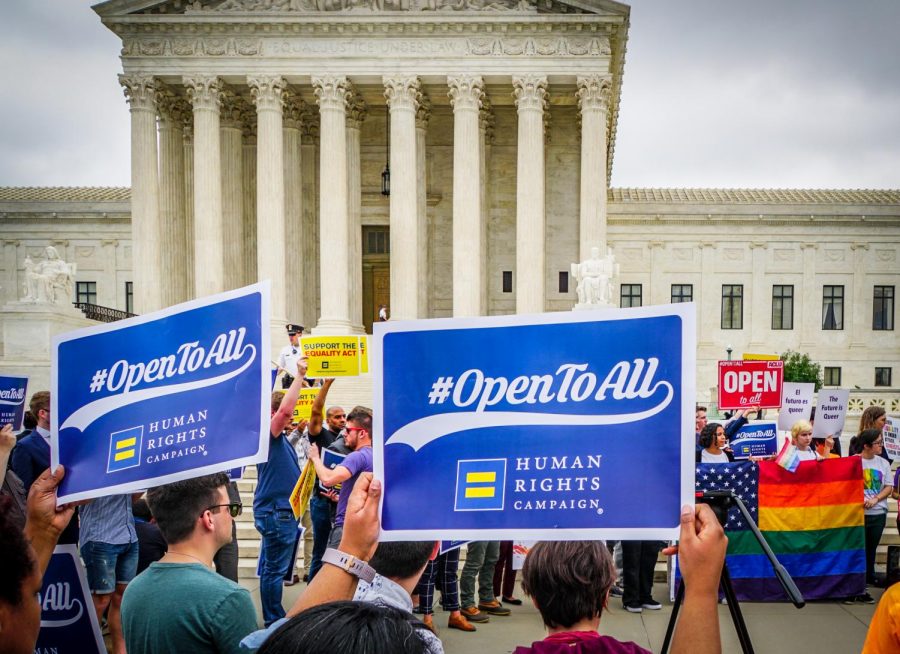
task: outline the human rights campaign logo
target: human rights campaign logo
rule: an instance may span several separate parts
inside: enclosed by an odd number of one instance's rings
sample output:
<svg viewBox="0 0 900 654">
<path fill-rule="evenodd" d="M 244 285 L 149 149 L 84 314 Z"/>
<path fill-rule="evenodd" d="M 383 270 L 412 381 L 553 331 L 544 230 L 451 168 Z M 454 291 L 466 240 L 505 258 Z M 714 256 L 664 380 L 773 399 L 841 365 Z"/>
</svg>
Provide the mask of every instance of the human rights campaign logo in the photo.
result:
<svg viewBox="0 0 900 654">
<path fill-rule="evenodd" d="M 458 462 L 455 511 L 474 511 L 503 510 L 506 472 L 506 459 L 471 460 L 462 460 Z"/>
<path fill-rule="evenodd" d="M 120 431 L 114 432 L 110 435 L 110 446 L 107 472 L 112 472 L 139 466 L 142 446 L 143 425 Z"/>
</svg>

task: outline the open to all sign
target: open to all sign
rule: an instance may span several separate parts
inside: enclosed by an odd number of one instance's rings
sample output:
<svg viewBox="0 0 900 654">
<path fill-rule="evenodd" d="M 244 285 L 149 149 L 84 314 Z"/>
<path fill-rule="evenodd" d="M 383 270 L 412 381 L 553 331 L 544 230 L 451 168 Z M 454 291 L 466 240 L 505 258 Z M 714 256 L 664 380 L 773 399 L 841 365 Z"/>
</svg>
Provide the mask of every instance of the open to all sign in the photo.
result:
<svg viewBox="0 0 900 654">
<path fill-rule="evenodd" d="M 752 406 L 763 408 L 777 408 L 781 406 L 783 379 L 783 361 L 720 361 L 718 371 L 719 409 L 740 409 Z"/>
</svg>

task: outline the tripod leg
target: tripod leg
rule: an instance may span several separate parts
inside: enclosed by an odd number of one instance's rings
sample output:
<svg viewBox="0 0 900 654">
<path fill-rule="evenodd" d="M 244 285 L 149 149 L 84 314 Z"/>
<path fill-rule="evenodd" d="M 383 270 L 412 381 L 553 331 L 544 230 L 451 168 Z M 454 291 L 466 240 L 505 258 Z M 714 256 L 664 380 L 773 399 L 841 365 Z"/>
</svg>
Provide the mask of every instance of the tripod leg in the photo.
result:
<svg viewBox="0 0 900 654">
<path fill-rule="evenodd" d="M 667 654 L 674 631 L 679 611 L 684 598 L 685 589 L 683 578 L 681 583 L 678 587 L 672 609 L 665 636 L 660 653 L 661 654 Z"/>
<path fill-rule="evenodd" d="M 728 571 L 727 564 L 723 564 L 720 584 L 728 603 L 728 607 L 732 618 L 742 650 L 743 654 L 753 654 L 753 649 L 749 634 L 737 599 L 731 581 L 730 575 Z"/>
</svg>

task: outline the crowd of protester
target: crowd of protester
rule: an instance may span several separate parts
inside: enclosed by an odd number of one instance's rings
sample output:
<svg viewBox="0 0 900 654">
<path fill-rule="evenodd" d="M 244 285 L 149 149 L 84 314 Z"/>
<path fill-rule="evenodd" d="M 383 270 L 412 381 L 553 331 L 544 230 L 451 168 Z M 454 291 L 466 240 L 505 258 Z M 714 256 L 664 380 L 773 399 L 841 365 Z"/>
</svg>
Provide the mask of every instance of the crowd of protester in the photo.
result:
<svg viewBox="0 0 900 654">
<path fill-rule="evenodd" d="M 10 424 L 0 429 L 0 558 L 0 652 L 33 652 L 40 623 L 39 590 L 56 543 L 78 543 L 97 617 L 105 621 L 114 653 L 195 652 L 443 652 L 433 611 L 436 590 L 450 628 L 472 633 L 480 625 L 507 616 L 524 602 L 517 595 L 512 541 L 469 542 L 461 571 L 461 548 L 440 552 L 438 542 L 378 542 L 380 482 L 372 477 L 372 410 L 326 405 L 333 379 L 307 380 L 306 360 L 298 356 L 288 383 L 272 397 L 268 461 L 259 464 L 252 513 L 261 538 L 259 577 L 263 622 L 259 625 L 249 591 L 237 582 L 236 519 L 244 510 L 236 484 L 224 472 L 176 482 L 133 495 L 115 495 L 57 508 L 56 489 L 66 470 L 49 471 L 50 394 L 40 391 L 31 398 L 25 432 L 15 435 Z M 652 595 L 654 568 L 663 543 L 658 541 L 580 542 L 537 542 L 525 558 L 521 588 L 539 610 L 548 634 L 547 639 L 519 647 L 516 653 L 572 652 L 646 653 L 646 649 L 599 634 L 600 621 L 611 597 L 622 597 L 623 608 L 632 613 L 663 608 Z M 717 608 L 719 579 L 728 539 L 708 506 L 683 508 L 679 545 L 662 550 L 668 555 L 678 551 L 686 592 L 671 652 L 720 652 Z M 884 409 L 869 407 L 849 445 L 849 456 L 860 456 L 863 465 L 867 584 L 875 584 L 875 550 L 885 527 L 888 497 L 899 490 L 884 452 Z M 316 471 L 316 486 L 306 513 L 309 534 L 304 591 L 289 609 L 283 607 L 282 586 L 293 583 L 299 524 L 287 499 L 307 460 Z M 697 462 L 733 461 L 728 443 L 758 408 L 747 409 L 725 424 L 706 421 L 706 407 L 696 407 Z M 822 460 L 839 456 L 835 435 L 814 439 L 812 420 L 795 423 L 790 438 L 804 460 Z M 301 388 L 318 387 L 309 420 L 294 421 L 293 412 Z M 325 465 L 325 450 L 344 456 L 335 466 Z M 875 602 L 868 593 L 850 602 Z M 613 552 L 622 554 L 619 574 Z"/>
</svg>

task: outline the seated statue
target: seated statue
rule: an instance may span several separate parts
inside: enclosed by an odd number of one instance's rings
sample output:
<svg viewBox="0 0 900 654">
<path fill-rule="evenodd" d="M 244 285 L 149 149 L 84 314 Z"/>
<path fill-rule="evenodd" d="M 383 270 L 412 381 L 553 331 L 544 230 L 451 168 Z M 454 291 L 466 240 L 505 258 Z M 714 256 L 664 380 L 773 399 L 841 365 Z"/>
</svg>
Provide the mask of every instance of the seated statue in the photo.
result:
<svg viewBox="0 0 900 654">
<path fill-rule="evenodd" d="M 48 245 L 45 249 L 45 259 L 36 263 L 27 255 L 25 262 L 24 301 L 35 303 L 64 304 L 71 301 L 73 290 L 75 268 L 74 264 L 69 264 L 62 260 L 54 247 Z"/>
</svg>

